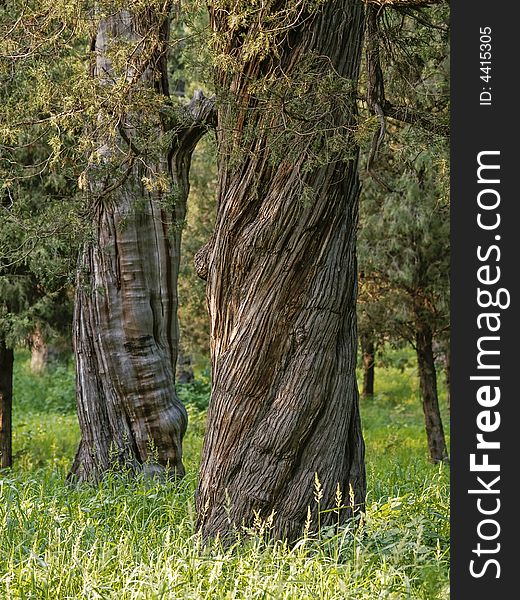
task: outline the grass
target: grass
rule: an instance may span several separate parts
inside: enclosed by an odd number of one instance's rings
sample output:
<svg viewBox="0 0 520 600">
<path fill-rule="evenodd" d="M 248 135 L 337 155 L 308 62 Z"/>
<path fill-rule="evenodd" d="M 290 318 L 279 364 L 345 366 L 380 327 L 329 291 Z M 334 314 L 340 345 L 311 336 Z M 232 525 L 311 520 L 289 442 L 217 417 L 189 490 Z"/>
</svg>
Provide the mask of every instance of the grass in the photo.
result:
<svg viewBox="0 0 520 600">
<path fill-rule="evenodd" d="M 429 464 L 415 373 L 413 364 L 390 365 L 376 372 L 377 397 L 361 402 L 367 453 L 368 494 L 366 516 L 344 529 L 323 530 L 317 539 L 304 536 L 293 548 L 262 535 L 262 524 L 248 541 L 225 550 L 217 543 L 203 548 L 195 531 L 194 493 L 203 432 L 205 413 L 203 407 L 208 384 L 200 381 L 180 391 L 190 413 L 190 428 L 184 443 L 187 477 L 180 483 L 160 483 L 139 479 L 129 481 L 113 473 L 99 486 L 70 487 L 63 481 L 78 442 L 78 428 L 74 410 L 72 365 L 64 366 L 38 379 L 30 375 L 27 355 L 18 354 L 15 381 L 14 438 L 15 468 L 0 475 L 0 599 L 129 599 L 286 599 L 311 600 L 416 599 L 432 600 L 448 598 L 449 542 L 449 469 Z"/>
</svg>

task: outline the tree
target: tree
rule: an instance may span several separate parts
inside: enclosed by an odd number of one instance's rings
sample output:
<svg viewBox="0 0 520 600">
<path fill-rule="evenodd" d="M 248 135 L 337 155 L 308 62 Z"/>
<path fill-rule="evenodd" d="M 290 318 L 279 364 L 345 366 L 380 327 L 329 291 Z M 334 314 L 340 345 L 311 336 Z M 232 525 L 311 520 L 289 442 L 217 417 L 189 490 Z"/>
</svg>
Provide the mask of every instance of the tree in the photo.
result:
<svg viewBox="0 0 520 600">
<path fill-rule="evenodd" d="M 28 344 L 36 328 L 51 340 L 63 334 L 68 323 L 70 329 L 70 300 L 67 296 L 67 280 L 71 245 L 70 236 L 47 236 L 49 223 L 54 222 L 51 229 L 54 233 L 63 221 L 55 215 L 56 204 L 51 192 L 43 186 L 34 185 L 34 181 L 28 180 L 9 190 L 6 201 L 0 205 L 0 228 L 2 232 L 0 247 L 0 442 L 2 456 L 0 464 L 4 467 L 11 466 L 12 460 L 11 444 L 12 422 L 14 348 L 19 344 Z M 62 210 L 62 218 L 66 218 L 67 212 Z M 38 250 L 31 246 L 38 242 Z"/>
<path fill-rule="evenodd" d="M 181 443 L 186 424 L 186 413 L 175 393 L 175 364 L 178 347 L 177 282 L 181 232 L 185 211 L 191 152 L 204 130 L 213 105 L 200 94 L 188 105 L 169 97 L 167 59 L 173 2 L 97 2 L 93 12 L 89 6 L 43 0 L 34 6 L 15 0 L 7 6 L 0 5 L 0 76 L 8 89 L 0 111 L 3 139 L 0 167 L 7 189 L 24 179 L 51 178 L 64 173 L 69 180 L 69 198 L 63 198 L 64 210 L 81 197 L 75 219 L 87 224 L 77 275 L 74 327 L 77 374 L 78 411 L 82 436 L 70 477 L 95 481 L 111 466 L 156 472 L 169 468 L 171 474 L 182 475 Z M 30 150 L 37 141 L 47 149 L 43 159 L 22 165 L 16 154 L 21 146 Z M 90 70 L 85 69 L 85 48 L 89 48 Z"/>
<path fill-rule="evenodd" d="M 317 525 L 319 512 L 336 507 L 338 487 L 346 500 L 351 488 L 357 510 L 363 507 L 365 492 L 364 447 L 360 423 L 356 377 L 356 266 L 355 237 L 358 198 L 357 149 L 351 134 L 355 126 L 356 92 L 363 27 L 363 5 L 355 0 L 337 0 L 328 2 L 254 3 L 210 3 L 210 14 L 215 43 L 218 108 L 218 181 L 216 226 L 210 241 L 196 257 L 200 275 L 207 276 L 213 382 L 197 497 L 198 525 L 204 536 L 231 534 L 234 528 L 272 515 L 273 535 L 292 539 L 302 534 L 309 507 Z M 321 524 L 336 523 L 339 515 L 333 511 L 321 513 Z M 347 500 L 339 519 L 351 517 L 354 509 Z M 316 476 L 320 483 L 319 504 L 314 500 Z"/>
<path fill-rule="evenodd" d="M 175 369 L 179 340 L 177 313 L 177 284 L 182 223 L 185 217 L 190 157 L 197 141 L 204 134 L 212 106 L 200 93 L 189 106 L 174 105 L 168 92 L 167 55 L 171 5 L 156 2 L 143 9 L 137 2 L 134 8 L 100 15 L 96 38 L 92 45 L 95 61 L 93 72 L 98 92 L 105 104 L 100 106 L 93 136 L 96 145 L 84 176 L 84 184 L 91 196 L 91 214 L 94 221 L 94 240 L 86 245 L 79 265 L 74 320 L 74 339 L 77 364 L 77 388 L 78 412 L 82 438 L 71 472 L 76 479 L 96 480 L 109 468 L 115 466 L 152 473 L 168 471 L 173 476 L 184 475 L 181 444 L 187 423 L 187 414 L 175 392 Z"/>
<path fill-rule="evenodd" d="M 59 10 L 48 10 L 44 2 L 30 5 L 16 1 L 0 3 L 0 231 L 0 337 L 3 417 L 2 443 L 10 447 L 13 363 L 15 345 L 27 343 L 37 328 L 49 338 L 70 328 L 70 273 L 75 263 L 76 241 L 84 227 L 76 212 L 74 176 L 59 158 L 68 154 L 73 146 L 70 142 L 70 130 L 49 109 L 55 102 L 58 114 L 62 108 L 59 99 L 66 103 L 70 86 L 70 63 L 59 59 L 70 54 L 70 45 L 61 44 L 60 35 L 67 37 L 69 32 L 66 20 L 60 21 Z M 61 131 L 61 139 L 54 135 L 56 131 Z"/>
<path fill-rule="evenodd" d="M 371 323 L 372 329 L 411 343 L 416 351 L 430 458 L 435 462 L 446 460 L 448 456 L 439 406 L 433 344 L 435 336 L 446 339 L 449 328 L 449 222 L 447 125 L 449 100 L 449 50 L 446 6 L 438 6 L 425 13 L 384 14 L 371 8 L 368 21 L 367 64 L 368 106 L 379 119 L 368 156 L 361 206 L 359 245 L 360 262 L 365 281 L 371 290 L 362 306 L 365 321 Z M 381 146 L 381 139 L 386 134 L 386 146 Z M 404 126 L 397 119 L 409 124 Z"/>
<path fill-rule="evenodd" d="M 377 183 L 367 185 L 363 193 L 359 242 L 360 261 L 366 278 L 378 292 L 370 303 L 366 303 L 363 308 L 373 327 L 395 339 L 404 339 L 413 345 L 417 355 L 419 376 L 430 458 L 435 462 L 446 460 L 448 455 L 439 407 L 433 344 L 435 336 L 445 336 L 449 323 L 449 207 L 439 188 L 439 169 L 443 167 L 434 161 L 431 154 L 423 152 L 418 160 L 408 145 L 396 159 L 401 166 L 401 176 L 397 186 L 400 191 L 382 194 Z"/>
</svg>

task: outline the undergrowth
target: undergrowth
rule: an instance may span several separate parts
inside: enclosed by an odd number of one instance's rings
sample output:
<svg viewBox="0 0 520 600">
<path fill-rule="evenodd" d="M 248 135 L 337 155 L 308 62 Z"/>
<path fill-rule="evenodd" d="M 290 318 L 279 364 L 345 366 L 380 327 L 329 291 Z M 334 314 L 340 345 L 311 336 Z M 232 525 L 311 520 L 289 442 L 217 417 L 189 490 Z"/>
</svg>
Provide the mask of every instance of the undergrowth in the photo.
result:
<svg viewBox="0 0 520 600">
<path fill-rule="evenodd" d="M 449 597 L 449 468 L 429 464 L 414 363 L 377 369 L 375 398 L 361 401 L 367 460 L 368 491 L 366 513 L 345 527 L 331 527 L 312 537 L 303 531 L 300 541 L 291 547 L 270 539 L 267 524 L 258 523 L 247 539 L 225 549 L 217 541 L 205 548 L 195 530 L 194 498 L 209 386 L 207 378 L 181 388 L 180 394 L 188 408 L 190 422 L 184 446 L 187 475 L 183 481 L 162 483 L 138 478 L 131 481 L 112 472 L 99 486 L 70 487 L 65 480 L 79 437 L 73 397 L 74 379 L 71 365 L 60 367 L 38 379 L 30 374 L 26 354 L 17 355 L 14 409 L 14 469 L 0 474 L 0 599 L 129 599 L 275 599 L 321 600 L 408 599 L 441 600 Z"/>
</svg>

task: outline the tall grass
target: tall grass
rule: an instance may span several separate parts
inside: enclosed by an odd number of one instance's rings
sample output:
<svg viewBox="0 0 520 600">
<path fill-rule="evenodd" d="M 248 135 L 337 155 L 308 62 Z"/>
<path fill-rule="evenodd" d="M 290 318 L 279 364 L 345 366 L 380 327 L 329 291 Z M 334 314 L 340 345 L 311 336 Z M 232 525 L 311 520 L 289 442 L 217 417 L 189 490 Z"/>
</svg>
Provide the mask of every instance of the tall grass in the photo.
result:
<svg viewBox="0 0 520 600">
<path fill-rule="evenodd" d="M 368 496 L 366 513 L 345 528 L 332 527 L 313 537 L 302 532 L 302 539 L 292 547 L 269 539 L 268 525 L 258 522 L 246 541 L 226 549 L 217 542 L 204 548 L 195 530 L 194 494 L 204 425 L 204 382 L 186 387 L 180 392 L 188 406 L 191 421 L 184 446 L 187 477 L 180 483 L 162 483 L 142 479 L 128 480 L 113 473 L 99 486 L 70 487 L 63 480 L 73 456 L 79 435 L 73 408 L 73 376 L 71 367 L 36 379 L 29 372 L 25 354 L 18 357 L 15 385 L 14 440 L 15 468 L 0 475 L 0 598 L 13 599 L 224 599 L 417 599 L 431 600 L 448 598 L 449 530 L 449 495 L 448 468 L 429 464 L 414 365 L 377 370 L 377 397 L 361 403 L 367 449 Z M 58 399 L 67 391 L 67 404 Z"/>
</svg>

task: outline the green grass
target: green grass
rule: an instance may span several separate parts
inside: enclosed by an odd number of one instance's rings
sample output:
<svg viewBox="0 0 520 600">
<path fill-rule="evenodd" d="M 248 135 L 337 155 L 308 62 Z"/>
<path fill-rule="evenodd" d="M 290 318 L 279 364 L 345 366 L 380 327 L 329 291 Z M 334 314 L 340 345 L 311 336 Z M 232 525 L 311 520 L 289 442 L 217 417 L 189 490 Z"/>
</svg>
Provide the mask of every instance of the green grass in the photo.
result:
<svg viewBox="0 0 520 600">
<path fill-rule="evenodd" d="M 366 516 L 344 529 L 323 530 L 317 539 L 305 535 L 293 548 L 270 540 L 261 529 L 240 545 L 224 549 L 217 543 L 204 549 L 195 531 L 194 493 L 204 425 L 204 401 L 208 383 L 199 382 L 180 391 L 190 413 L 190 426 L 184 445 L 187 476 L 181 483 L 159 483 L 140 479 L 129 481 L 112 473 L 100 486 L 69 487 L 64 480 L 78 441 L 78 426 L 73 410 L 74 379 L 71 365 L 39 378 L 30 376 L 26 354 L 17 355 L 14 418 L 15 469 L 0 475 L 0 598 L 13 599 L 218 599 L 391 599 L 448 599 L 449 539 L 449 468 L 429 464 L 414 365 L 389 366 L 376 372 L 376 398 L 361 402 L 367 452 L 368 495 Z"/>
</svg>

